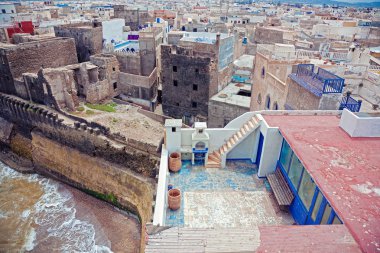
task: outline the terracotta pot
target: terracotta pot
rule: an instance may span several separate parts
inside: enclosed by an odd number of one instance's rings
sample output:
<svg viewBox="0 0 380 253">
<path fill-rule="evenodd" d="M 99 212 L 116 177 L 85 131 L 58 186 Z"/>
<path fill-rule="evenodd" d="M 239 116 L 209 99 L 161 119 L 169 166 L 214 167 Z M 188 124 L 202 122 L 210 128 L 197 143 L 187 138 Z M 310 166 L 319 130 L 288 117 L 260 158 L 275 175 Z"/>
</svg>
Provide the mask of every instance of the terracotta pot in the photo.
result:
<svg viewBox="0 0 380 253">
<path fill-rule="evenodd" d="M 176 210 L 180 208 L 181 202 L 181 193 L 179 189 L 170 189 L 168 193 L 168 204 L 170 209 L 172 210 Z"/>
<path fill-rule="evenodd" d="M 169 159 L 169 167 L 170 171 L 174 172 L 178 172 L 181 168 L 182 164 L 181 159 L 181 154 L 176 152 L 174 152 L 170 154 Z"/>
</svg>

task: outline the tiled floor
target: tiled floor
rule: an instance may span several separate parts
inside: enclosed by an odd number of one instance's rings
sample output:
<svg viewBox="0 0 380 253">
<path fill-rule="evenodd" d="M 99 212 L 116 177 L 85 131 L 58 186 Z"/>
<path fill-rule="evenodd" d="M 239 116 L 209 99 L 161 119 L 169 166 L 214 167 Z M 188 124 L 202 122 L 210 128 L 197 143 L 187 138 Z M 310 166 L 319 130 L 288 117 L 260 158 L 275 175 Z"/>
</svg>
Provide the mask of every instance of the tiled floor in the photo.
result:
<svg viewBox="0 0 380 253">
<path fill-rule="evenodd" d="M 166 225 L 171 226 L 200 227 L 200 228 L 213 227 L 248 227 L 253 225 L 268 224 L 292 224 L 293 221 L 289 215 L 279 211 L 274 202 L 270 187 L 266 180 L 257 179 L 257 167 L 249 161 L 238 161 L 227 161 L 227 169 L 206 169 L 202 166 L 192 166 L 190 161 L 183 161 L 181 170 L 177 173 L 171 173 L 169 182 L 173 187 L 181 189 L 181 209 L 174 211 L 167 209 Z"/>
</svg>

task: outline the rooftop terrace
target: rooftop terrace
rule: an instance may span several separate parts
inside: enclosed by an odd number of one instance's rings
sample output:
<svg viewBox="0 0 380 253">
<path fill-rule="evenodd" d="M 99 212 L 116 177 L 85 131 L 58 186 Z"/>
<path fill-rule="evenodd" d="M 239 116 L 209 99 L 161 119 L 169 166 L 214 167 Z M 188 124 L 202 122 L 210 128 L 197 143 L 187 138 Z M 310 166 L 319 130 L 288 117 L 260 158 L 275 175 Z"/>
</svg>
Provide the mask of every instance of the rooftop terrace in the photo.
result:
<svg viewBox="0 0 380 253">
<path fill-rule="evenodd" d="M 297 72 L 289 75 L 290 78 L 317 96 L 322 96 L 322 94 L 331 93 L 341 93 L 343 89 L 344 83 L 344 79 L 339 77 L 332 73 L 324 69 L 318 67 L 318 71 L 316 72 L 313 64 L 299 64 L 297 68 Z"/>
<path fill-rule="evenodd" d="M 368 252 L 374 252 L 379 250 L 380 226 L 379 227 L 380 207 L 380 138 L 357 137 L 351 138 L 339 125 L 340 119 L 336 116 L 309 116 L 301 115 L 297 116 L 283 115 L 263 115 L 266 122 L 273 127 L 278 127 L 281 133 L 314 180 L 316 184 L 330 203 L 363 251 Z"/>
<path fill-rule="evenodd" d="M 181 199 L 181 208 L 175 211 L 167 209 L 165 225 L 170 226 L 201 228 L 247 228 L 259 225 L 293 224 L 294 221 L 288 213 L 280 212 L 276 204 L 269 185 L 266 180 L 257 179 L 257 167 L 249 161 L 242 160 L 240 161 L 228 161 L 226 169 L 204 168 L 204 166 L 198 165 L 192 166 L 190 161 L 183 161 L 181 170 L 177 173 L 170 173 L 169 182 L 175 188 L 180 188 L 183 196 Z"/>
</svg>

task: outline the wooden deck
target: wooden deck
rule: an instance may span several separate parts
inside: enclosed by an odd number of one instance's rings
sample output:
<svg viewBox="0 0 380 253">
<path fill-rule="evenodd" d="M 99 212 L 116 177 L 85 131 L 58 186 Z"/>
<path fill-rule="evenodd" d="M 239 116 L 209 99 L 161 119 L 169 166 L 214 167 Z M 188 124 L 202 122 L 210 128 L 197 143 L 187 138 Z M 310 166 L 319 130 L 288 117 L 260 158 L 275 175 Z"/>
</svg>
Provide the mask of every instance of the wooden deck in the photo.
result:
<svg viewBox="0 0 380 253">
<path fill-rule="evenodd" d="M 149 240 L 145 252 L 148 253 L 172 253 L 181 253 L 204 252 L 212 253 L 221 252 L 253 252 L 260 246 L 260 236 L 258 227 L 252 228 L 236 228 L 216 229 L 210 228 L 206 229 L 196 228 L 183 228 L 173 227 L 156 234 L 149 236 Z"/>
</svg>

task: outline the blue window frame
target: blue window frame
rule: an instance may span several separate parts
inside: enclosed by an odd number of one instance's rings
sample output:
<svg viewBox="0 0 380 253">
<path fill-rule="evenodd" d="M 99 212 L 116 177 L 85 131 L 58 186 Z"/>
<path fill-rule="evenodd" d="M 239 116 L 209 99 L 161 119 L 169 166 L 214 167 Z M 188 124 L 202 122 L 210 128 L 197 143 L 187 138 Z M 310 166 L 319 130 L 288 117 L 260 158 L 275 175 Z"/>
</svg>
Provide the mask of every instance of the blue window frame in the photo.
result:
<svg viewBox="0 0 380 253">
<path fill-rule="evenodd" d="M 295 220 L 298 224 L 343 224 L 343 223 L 321 192 L 308 172 L 304 167 L 284 138 L 283 141 L 279 159 L 277 165 L 281 170 L 288 184 L 295 196 L 295 198 L 290 207 L 290 210 Z"/>
<path fill-rule="evenodd" d="M 280 155 L 280 162 L 282 166 L 286 172 L 287 174 L 289 170 L 289 168 L 290 163 L 293 153 L 293 152 L 286 140 L 284 138 L 282 145 L 282 147 Z"/>
<path fill-rule="evenodd" d="M 303 171 L 303 166 L 300 161 L 296 155 L 293 155 L 291 160 L 290 167 L 288 172 L 288 176 L 290 180 L 293 185 L 294 189 L 298 192 L 299 184 L 302 177 Z"/>
</svg>

